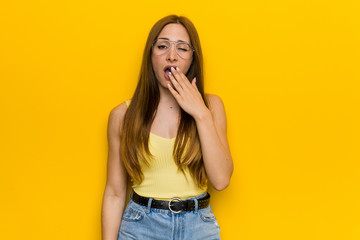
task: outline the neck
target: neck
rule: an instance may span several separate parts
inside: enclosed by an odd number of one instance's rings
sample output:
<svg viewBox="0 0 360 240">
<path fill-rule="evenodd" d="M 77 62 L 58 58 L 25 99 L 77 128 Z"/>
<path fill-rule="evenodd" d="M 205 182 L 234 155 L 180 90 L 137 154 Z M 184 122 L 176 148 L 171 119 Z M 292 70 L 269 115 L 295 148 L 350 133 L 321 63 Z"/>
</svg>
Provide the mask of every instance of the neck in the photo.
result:
<svg viewBox="0 0 360 240">
<path fill-rule="evenodd" d="M 168 88 L 165 88 L 159 84 L 160 98 L 160 100 L 159 105 L 163 105 L 163 106 L 171 108 L 174 110 L 180 110 L 180 107 L 176 100 Z"/>
</svg>

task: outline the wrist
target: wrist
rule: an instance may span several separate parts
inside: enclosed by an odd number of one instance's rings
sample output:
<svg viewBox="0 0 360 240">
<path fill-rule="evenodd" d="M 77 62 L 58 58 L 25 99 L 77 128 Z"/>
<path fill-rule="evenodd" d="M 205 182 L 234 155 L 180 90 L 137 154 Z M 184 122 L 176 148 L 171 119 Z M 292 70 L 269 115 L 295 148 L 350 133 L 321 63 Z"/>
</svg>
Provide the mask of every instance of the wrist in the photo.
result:
<svg viewBox="0 0 360 240">
<path fill-rule="evenodd" d="M 196 122 L 200 122 L 207 121 L 212 119 L 212 115 L 209 109 L 205 108 L 207 109 L 202 110 L 204 111 L 199 111 L 194 117 L 194 118 Z"/>
</svg>

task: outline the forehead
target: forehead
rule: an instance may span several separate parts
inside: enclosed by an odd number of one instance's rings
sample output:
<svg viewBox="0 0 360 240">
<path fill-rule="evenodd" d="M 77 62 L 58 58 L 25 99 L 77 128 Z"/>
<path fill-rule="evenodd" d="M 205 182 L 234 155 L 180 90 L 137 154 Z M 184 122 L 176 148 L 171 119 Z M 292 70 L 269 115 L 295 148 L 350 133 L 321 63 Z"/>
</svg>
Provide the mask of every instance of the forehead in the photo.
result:
<svg viewBox="0 0 360 240">
<path fill-rule="evenodd" d="M 158 38 L 167 38 L 171 41 L 178 41 L 182 40 L 183 41 L 190 42 L 190 38 L 188 33 L 184 26 L 182 24 L 172 23 L 171 24 L 167 24 L 162 30 L 159 35 Z"/>
</svg>

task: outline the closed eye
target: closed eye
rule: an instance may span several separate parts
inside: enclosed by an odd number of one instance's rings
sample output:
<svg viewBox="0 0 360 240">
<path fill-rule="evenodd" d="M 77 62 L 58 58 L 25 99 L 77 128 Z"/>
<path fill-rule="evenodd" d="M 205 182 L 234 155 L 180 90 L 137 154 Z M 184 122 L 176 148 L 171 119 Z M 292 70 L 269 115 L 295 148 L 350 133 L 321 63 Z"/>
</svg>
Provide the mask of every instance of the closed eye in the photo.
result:
<svg viewBox="0 0 360 240">
<path fill-rule="evenodd" d="M 164 45 L 160 45 L 159 44 L 158 49 L 163 49 L 168 47 Z"/>
</svg>

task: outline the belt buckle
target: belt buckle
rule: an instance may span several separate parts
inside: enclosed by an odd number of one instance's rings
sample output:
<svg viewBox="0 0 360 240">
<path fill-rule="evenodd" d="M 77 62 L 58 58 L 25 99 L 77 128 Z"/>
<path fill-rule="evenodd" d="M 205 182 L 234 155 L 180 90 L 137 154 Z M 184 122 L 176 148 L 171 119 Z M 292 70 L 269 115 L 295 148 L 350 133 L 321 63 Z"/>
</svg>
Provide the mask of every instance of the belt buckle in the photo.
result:
<svg viewBox="0 0 360 240">
<path fill-rule="evenodd" d="M 181 213 L 183 210 L 175 211 L 171 209 L 171 202 L 174 200 L 181 201 L 181 199 L 176 197 L 172 199 L 169 201 L 168 207 L 171 212 L 175 214 Z"/>
</svg>

